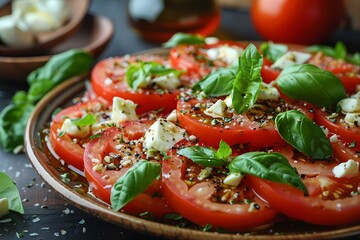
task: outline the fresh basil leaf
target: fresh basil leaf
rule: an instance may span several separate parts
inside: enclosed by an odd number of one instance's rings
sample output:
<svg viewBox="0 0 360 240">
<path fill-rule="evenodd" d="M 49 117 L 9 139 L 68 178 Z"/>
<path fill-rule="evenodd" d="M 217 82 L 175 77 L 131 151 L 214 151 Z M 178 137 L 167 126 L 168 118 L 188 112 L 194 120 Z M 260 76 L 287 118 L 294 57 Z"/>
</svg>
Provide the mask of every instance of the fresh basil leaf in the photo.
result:
<svg viewBox="0 0 360 240">
<path fill-rule="evenodd" d="M 271 60 L 272 62 L 276 62 L 280 57 L 286 53 L 288 49 L 287 45 L 281 44 L 276 44 L 272 42 L 265 42 L 260 45 L 260 49 L 264 56 Z"/>
<path fill-rule="evenodd" d="M 24 133 L 27 121 L 34 107 L 32 104 L 18 105 L 12 104 L 7 106 L 1 111 L 0 116 L 0 144 L 3 150 L 9 152 L 24 144 Z"/>
<path fill-rule="evenodd" d="M 212 72 L 203 79 L 195 84 L 192 89 L 194 90 L 198 90 L 203 91 L 206 95 L 215 97 L 229 95 L 231 92 L 233 87 L 233 83 L 236 76 L 237 70 L 234 68 L 222 68 Z"/>
<path fill-rule="evenodd" d="M 197 44 L 197 45 L 201 44 L 205 44 L 205 38 L 199 35 L 195 34 L 179 33 L 177 33 L 173 35 L 167 42 L 163 43 L 163 47 L 174 47 L 181 44 Z"/>
<path fill-rule="evenodd" d="M 343 85 L 339 79 L 335 75 L 328 71 L 323 70 L 311 64 L 305 64 L 301 65 L 293 65 L 288 67 L 283 70 L 276 80 L 276 83 L 284 94 L 289 97 L 294 99 L 307 101 L 320 107 L 329 107 L 334 106 L 342 99 L 346 97 L 346 93 Z"/>
<path fill-rule="evenodd" d="M 43 79 L 40 81 L 36 81 L 32 83 L 28 91 L 27 98 L 28 101 L 35 104 L 37 102 L 48 92 L 56 86 L 56 82 L 55 84 L 51 79 Z"/>
<path fill-rule="evenodd" d="M 17 188 L 13 181 L 7 174 L 0 172 L 0 199 L 3 198 L 7 198 L 9 207 L 9 210 L 20 213 L 20 214 L 24 214 L 24 210 L 20 196 Z"/>
<path fill-rule="evenodd" d="M 179 76 L 182 72 L 176 69 L 168 68 L 167 68 L 159 63 L 155 62 L 137 62 L 139 63 L 134 63 L 129 66 L 126 73 L 126 79 L 129 86 L 131 88 L 134 90 L 138 89 L 139 87 L 148 85 L 152 77 L 165 76 L 163 75 L 174 74 L 175 76 Z"/>
<path fill-rule="evenodd" d="M 226 160 L 223 159 L 218 157 L 216 153 L 213 149 L 204 147 L 196 146 L 192 146 L 194 147 L 188 147 L 181 149 L 177 151 L 178 154 L 186 157 L 196 163 L 204 166 L 211 167 L 221 166 L 225 164 Z"/>
<path fill-rule="evenodd" d="M 337 59 L 341 59 L 345 60 L 347 55 L 347 51 L 346 47 L 343 42 L 339 41 L 340 42 L 337 42 L 334 49 L 335 51 L 335 55 Z"/>
<path fill-rule="evenodd" d="M 122 176 L 118 179 L 114 185 L 111 190 L 111 203 L 112 207 L 115 211 L 119 211 L 122 208 L 139 194 L 143 192 L 156 180 L 160 178 L 161 169 L 161 165 L 159 163 L 143 160 L 141 160 L 134 165 Z"/>
<path fill-rule="evenodd" d="M 72 49 L 59 54 L 53 56 L 44 66 L 37 69 L 30 74 L 27 79 L 30 85 L 35 82 L 39 82 L 51 79 L 55 85 L 74 76 L 77 76 L 88 72 L 91 67 L 94 60 L 93 56 L 91 54 L 80 49 Z"/>
<path fill-rule="evenodd" d="M 76 119 L 72 119 L 71 122 L 77 126 L 82 127 L 89 126 L 95 124 L 97 120 L 95 116 L 92 114 L 88 114 L 84 116 L 84 117 Z"/>
<path fill-rule="evenodd" d="M 221 140 L 219 146 L 218 150 L 215 153 L 216 157 L 225 161 L 230 157 L 232 153 L 232 149 L 231 148 L 225 141 Z"/>
<path fill-rule="evenodd" d="M 360 65 L 360 53 L 358 52 L 357 52 L 351 56 L 348 56 L 346 59 L 348 62 L 353 64 Z"/>
<path fill-rule="evenodd" d="M 298 150 L 304 153 L 308 156 L 314 159 L 322 159 L 322 160 L 330 158 L 332 155 L 332 147 L 328 139 L 323 131 L 320 126 L 315 123 L 310 119 L 300 112 L 295 110 L 291 110 L 278 114 L 275 119 L 276 128 L 283 139 Z"/>
<path fill-rule="evenodd" d="M 279 153 L 255 152 L 249 152 L 238 156 L 233 159 L 228 166 L 229 171 L 235 173 L 248 174 L 272 181 L 291 185 L 307 193 L 306 187 L 301 180 L 294 168 L 290 165 L 285 157 Z"/>
<path fill-rule="evenodd" d="M 15 105 L 19 105 L 26 104 L 27 102 L 27 95 L 26 91 L 18 91 L 18 93 L 17 91 L 13 97 L 12 96 L 12 101 Z"/>
<path fill-rule="evenodd" d="M 256 102 L 259 91 L 261 86 L 262 80 L 260 73 L 262 68 L 263 60 L 256 48 L 253 44 L 249 44 L 243 53 L 239 60 L 239 71 L 235 79 L 233 84 L 232 97 L 232 101 L 234 109 L 238 114 L 245 112 Z"/>
</svg>

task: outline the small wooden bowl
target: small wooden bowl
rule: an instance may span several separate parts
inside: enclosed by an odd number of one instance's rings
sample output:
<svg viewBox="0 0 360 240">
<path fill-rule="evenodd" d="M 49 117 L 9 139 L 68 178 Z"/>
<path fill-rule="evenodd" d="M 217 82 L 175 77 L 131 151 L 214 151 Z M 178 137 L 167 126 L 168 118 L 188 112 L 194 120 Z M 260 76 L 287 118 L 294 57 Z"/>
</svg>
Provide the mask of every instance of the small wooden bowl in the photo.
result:
<svg viewBox="0 0 360 240">
<path fill-rule="evenodd" d="M 114 28 L 112 22 L 107 18 L 100 16 L 86 15 L 77 32 L 65 41 L 47 52 L 42 56 L 16 57 L 0 57 L 0 81 L 26 81 L 27 75 L 37 68 L 43 65 L 55 54 L 60 53 L 73 48 L 79 48 L 89 52 L 96 57 L 101 54 L 109 42 L 114 32 Z"/>
<path fill-rule="evenodd" d="M 8 46 L 0 43 L 0 56 L 35 56 L 41 54 L 62 42 L 73 35 L 78 29 L 83 19 L 87 13 L 90 4 L 90 0 L 72 1 L 74 0 L 66 0 L 70 10 L 70 18 L 66 24 L 60 28 L 51 32 L 42 33 L 37 36 L 39 41 L 36 45 L 29 47 L 24 47 L 20 48 Z M 3 16 L 11 14 L 11 1 L 10 1 L 0 8 L 0 16 Z"/>
</svg>

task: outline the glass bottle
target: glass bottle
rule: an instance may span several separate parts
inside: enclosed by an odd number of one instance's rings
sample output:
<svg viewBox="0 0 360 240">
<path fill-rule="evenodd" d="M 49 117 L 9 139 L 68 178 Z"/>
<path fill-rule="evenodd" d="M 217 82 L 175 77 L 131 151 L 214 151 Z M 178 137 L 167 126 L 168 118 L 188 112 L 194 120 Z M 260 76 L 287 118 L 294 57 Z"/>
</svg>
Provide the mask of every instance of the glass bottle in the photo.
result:
<svg viewBox="0 0 360 240">
<path fill-rule="evenodd" d="M 214 33 L 218 27 L 220 22 L 220 9 L 215 0 L 128 0 L 127 15 L 129 23 L 144 39 L 155 42 L 165 42 L 174 34 L 178 32 L 195 33 L 200 34 L 204 36 L 208 36 Z"/>
</svg>

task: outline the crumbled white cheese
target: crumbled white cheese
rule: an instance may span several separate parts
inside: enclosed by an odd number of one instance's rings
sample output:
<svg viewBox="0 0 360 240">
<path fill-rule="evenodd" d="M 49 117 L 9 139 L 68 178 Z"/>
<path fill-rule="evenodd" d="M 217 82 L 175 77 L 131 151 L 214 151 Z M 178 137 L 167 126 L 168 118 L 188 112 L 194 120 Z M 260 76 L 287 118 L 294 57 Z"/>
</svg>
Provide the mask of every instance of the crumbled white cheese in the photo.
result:
<svg viewBox="0 0 360 240">
<path fill-rule="evenodd" d="M 331 143 L 335 143 L 338 142 L 338 135 L 334 134 L 335 135 L 332 135 L 329 139 Z"/>
<path fill-rule="evenodd" d="M 172 111 L 167 117 L 166 120 L 174 123 L 177 123 L 178 119 L 177 118 L 177 113 L 175 109 L 173 110 Z"/>
<path fill-rule="evenodd" d="M 228 108 L 233 108 L 232 99 L 232 95 L 231 94 L 227 96 L 224 100 L 225 103 Z"/>
<path fill-rule="evenodd" d="M 223 180 L 224 184 L 226 184 L 232 186 L 238 186 L 240 183 L 243 177 L 240 173 L 231 173 Z"/>
<path fill-rule="evenodd" d="M 126 100 L 122 98 L 116 97 L 114 97 L 113 100 L 111 119 L 114 123 L 120 123 L 129 120 L 137 120 L 138 118 L 135 111 L 136 107 L 136 105 L 133 101 L 129 100 Z"/>
<path fill-rule="evenodd" d="M 206 51 L 207 57 L 211 60 L 220 60 L 226 63 L 231 66 L 235 66 L 238 65 L 239 58 L 242 54 L 244 51 L 244 49 L 240 47 L 236 46 L 228 46 L 224 45 L 215 48 L 211 48 Z"/>
<path fill-rule="evenodd" d="M 355 113 L 360 112 L 360 97 L 355 98 L 351 97 L 352 98 L 346 98 L 339 101 L 339 105 L 341 108 L 342 112 L 347 113 Z"/>
<path fill-rule="evenodd" d="M 166 151 L 170 149 L 178 142 L 184 138 L 185 130 L 177 126 L 173 123 L 166 120 L 162 118 L 160 118 L 154 122 L 146 132 L 143 141 L 144 147 L 148 150 L 162 151 Z"/>
<path fill-rule="evenodd" d="M 261 85 L 257 100 L 276 100 L 280 98 L 280 94 L 277 88 L 270 84 L 264 83 L 264 81 Z"/>
<path fill-rule="evenodd" d="M 83 138 L 84 137 L 88 136 L 90 133 L 90 126 L 77 126 L 76 123 L 75 125 L 71 119 L 67 118 L 63 123 L 63 124 L 60 130 L 58 131 L 63 132 L 64 132 L 68 134 L 73 137 Z"/>
<path fill-rule="evenodd" d="M 9 212 L 8 199 L 6 198 L 1 198 L 0 201 L 0 218 L 5 216 L 9 214 Z"/>
<path fill-rule="evenodd" d="M 355 176 L 358 174 L 359 170 L 359 163 L 353 160 L 354 159 L 350 159 L 346 162 L 341 163 L 333 168 L 332 171 L 335 177 L 338 178 L 348 177 Z"/>
<path fill-rule="evenodd" d="M 206 37 L 205 39 L 205 43 L 208 44 L 214 44 L 219 42 L 221 40 L 219 38 L 215 37 Z"/>
<path fill-rule="evenodd" d="M 172 90 L 176 89 L 177 88 L 181 85 L 181 83 L 179 79 L 174 73 L 170 73 L 165 75 L 156 77 L 152 79 L 152 83 L 153 82 L 159 87 L 163 89 Z"/>
<path fill-rule="evenodd" d="M 224 116 L 224 112 L 227 108 L 227 106 L 225 102 L 222 100 L 220 99 L 204 111 L 204 115 L 205 114 L 214 118 L 223 118 Z"/>
<path fill-rule="evenodd" d="M 352 126 L 360 126 L 360 113 L 347 113 L 344 118 L 344 121 L 348 124 Z"/>
<path fill-rule="evenodd" d="M 311 58 L 311 54 L 309 53 L 293 51 L 288 51 L 277 60 L 271 66 L 271 68 L 278 69 L 283 69 L 289 66 L 296 64 L 302 64 L 306 62 Z"/>
<path fill-rule="evenodd" d="M 212 170 L 212 168 L 211 167 L 207 167 L 203 169 L 202 169 L 199 174 L 197 178 L 197 179 L 201 181 L 211 176 Z"/>
</svg>

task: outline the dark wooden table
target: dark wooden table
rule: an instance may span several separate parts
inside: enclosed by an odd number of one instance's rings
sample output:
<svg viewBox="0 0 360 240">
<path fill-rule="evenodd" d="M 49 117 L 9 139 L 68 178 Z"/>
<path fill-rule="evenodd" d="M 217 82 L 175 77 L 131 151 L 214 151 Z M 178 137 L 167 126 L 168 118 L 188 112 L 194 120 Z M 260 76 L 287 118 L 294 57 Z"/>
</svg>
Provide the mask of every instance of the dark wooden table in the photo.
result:
<svg viewBox="0 0 360 240">
<path fill-rule="evenodd" d="M 26 213 L 22 215 L 10 213 L 11 223 L 0 223 L 0 239 L 50 239 L 85 239 L 89 240 L 96 239 L 160 239 L 155 237 L 123 228 L 104 221 L 86 213 L 79 209 L 69 204 L 54 190 L 45 184 L 41 178 L 37 175 L 27 157 L 24 153 L 20 154 L 6 153 L 0 150 L 0 171 L 7 173 L 15 180 L 21 196 Z M 160 46 L 159 44 L 149 43 L 140 38 L 127 24 L 125 12 L 126 0 L 93 0 L 89 11 L 93 14 L 106 16 L 114 22 L 116 32 L 110 44 L 106 50 L 99 58 L 102 59 L 111 56 L 126 54 Z M 221 26 L 216 35 L 239 40 L 260 40 L 250 21 L 249 14 L 246 10 L 222 9 L 222 17 Z M 15 92 L 19 90 L 27 89 L 27 82 L 10 82 L 0 78 L 0 110 L 6 106 Z M 332 44 L 341 39 L 352 51 L 360 51 L 360 33 L 341 28 L 327 43 Z"/>
</svg>

